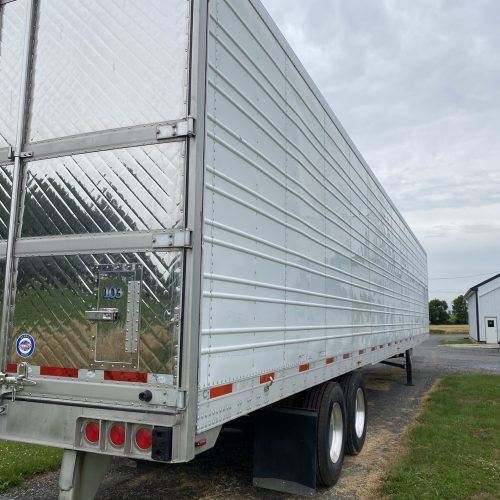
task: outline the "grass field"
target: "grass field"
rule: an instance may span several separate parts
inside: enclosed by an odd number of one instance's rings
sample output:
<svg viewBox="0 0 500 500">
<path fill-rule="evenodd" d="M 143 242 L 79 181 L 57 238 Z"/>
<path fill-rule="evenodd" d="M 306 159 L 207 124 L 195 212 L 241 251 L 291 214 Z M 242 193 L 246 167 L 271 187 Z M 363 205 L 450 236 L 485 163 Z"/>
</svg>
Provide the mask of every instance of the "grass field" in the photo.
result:
<svg viewBox="0 0 500 500">
<path fill-rule="evenodd" d="M 0 441 L 0 493 L 4 492 L 13 487 L 21 485 L 27 479 L 37 474 L 51 470 L 55 470 L 60 466 L 62 455 L 61 449 L 19 443 L 7 441 Z"/>
<path fill-rule="evenodd" d="M 469 325 L 430 325 L 430 331 L 429 329 L 430 334 L 464 334 L 464 335 L 469 333 Z"/>
<path fill-rule="evenodd" d="M 464 337 L 466 338 L 454 339 L 441 339 L 440 341 L 440 345 L 445 345 L 462 344 L 460 345 L 467 344 L 474 344 L 474 342 L 468 337 Z"/>
<path fill-rule="evenodd" d="M 425 408 L 407 438 L 407 455 L 389 473 L 380 493 L 394 500 L 427 499 L 476 499 L 487 500 L 500 498 L 500 376 L 490 375 L 463 375 L 446 377 L 430 395 Z"/>
</svg>

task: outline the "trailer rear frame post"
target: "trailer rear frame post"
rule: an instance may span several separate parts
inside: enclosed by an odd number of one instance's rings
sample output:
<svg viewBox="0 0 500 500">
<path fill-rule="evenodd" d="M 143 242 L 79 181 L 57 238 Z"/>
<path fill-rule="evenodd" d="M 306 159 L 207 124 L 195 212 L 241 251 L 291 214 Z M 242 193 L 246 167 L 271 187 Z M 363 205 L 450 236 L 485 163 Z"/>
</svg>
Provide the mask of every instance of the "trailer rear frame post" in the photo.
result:
<svg viewBox="0 0 500 500">
<path fill-rule="evenodd" d="M 10 153 L 14 153 L 14 166 L 12 186 L 12 190 L 6 246 L 5 275 L 2 314 L 0 329 L 0 347 L 2 351 L 0 361 L 0 367 L 6 370 L 7 362 L 7 347 L 11 328 L 13 299 L 13 291 L 16 286 L 16 277 L 17 273 L 16 264 L 17 260 L 14 253 L 15 242 L 20 236 L 20 230 L 23 213 L 20 202 L 23 198 L 25 175 L 25 163 L 23 159 L 23 153 L 26 140 L 26 125 L 28 120 L 29 106 L 29 91 L 33 61 L 35 26 L 37 3 L 33 0 L 29 0 L 27 4 L 22 65 L 21 88 L 19 97 L 18 120 L 15 148 L 11 148 Z"/>
<path fill-rule="evenodd" d="M 66 449 L 64 451 L 59 480 L 59 500 L 92 500 L 95 496 L 103 478 L 108 470 L 113 456 L 108 455 L 85 452 Z"/>
</svg>

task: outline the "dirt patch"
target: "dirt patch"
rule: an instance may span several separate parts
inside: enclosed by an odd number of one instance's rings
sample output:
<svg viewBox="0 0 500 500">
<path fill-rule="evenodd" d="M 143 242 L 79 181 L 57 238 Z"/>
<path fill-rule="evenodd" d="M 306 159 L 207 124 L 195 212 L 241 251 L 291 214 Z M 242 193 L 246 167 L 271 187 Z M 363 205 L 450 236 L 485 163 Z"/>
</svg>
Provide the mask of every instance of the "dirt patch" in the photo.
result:
<svg viewBox="0 0 500 500">
<path fill-rule="evenodd" d="M 345 467 L 353 467 L 352 473 L 348 475 L 343 474 L 335 487 L 335 493 L 348 498 L 356 498 L 360 499 L 369 498 L 375 498 L 370 492 L 374 492 L 379 488 L 380 480 L 386 469 L 386 463 L 387 453 L 395 453 L 394 446 L 397 440 L 397 433 L 387 429 L 378 429 L 377 432 L 367 437 L 364 448 L 358 456 L 354 457 L 346 457 L 345 462 Z M 325 494 L 320 497 L 328 498 L 332 492 L 325 490 Z"/>
</svg>

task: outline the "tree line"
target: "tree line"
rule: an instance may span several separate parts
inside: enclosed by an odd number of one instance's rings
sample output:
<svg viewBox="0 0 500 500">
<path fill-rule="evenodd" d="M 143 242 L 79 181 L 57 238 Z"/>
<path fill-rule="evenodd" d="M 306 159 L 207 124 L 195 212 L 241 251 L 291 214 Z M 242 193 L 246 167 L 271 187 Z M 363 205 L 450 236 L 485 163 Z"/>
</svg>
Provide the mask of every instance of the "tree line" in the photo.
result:
<svg viewBox="0 0 500 500">
<path fill-rule="evenodd" d="M 429 319 L 431 324 L 439 325 L 440 324 L 468 324 L 468 313 L 467 302 L 462 294 L 460 295 L 452 301 L 452 308 L 450 313 L 446 300 L 434 299 L 429 302 Z"/>
</svg>

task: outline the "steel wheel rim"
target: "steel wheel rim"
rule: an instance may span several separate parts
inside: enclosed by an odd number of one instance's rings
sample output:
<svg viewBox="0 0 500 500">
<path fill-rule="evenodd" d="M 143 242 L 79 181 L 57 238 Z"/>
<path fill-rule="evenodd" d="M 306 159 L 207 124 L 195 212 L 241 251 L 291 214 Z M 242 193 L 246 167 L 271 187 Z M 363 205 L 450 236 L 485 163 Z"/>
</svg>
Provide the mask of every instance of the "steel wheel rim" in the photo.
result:
<svg viewBox="0 0 500 500">
<path fill-rule="evenodd" d="M 338 402 L 334 402 L 331 413 L 330 418 L 329 431 L 329 452 L 330 458 L 334 464 L 339 460 L 341 454 L 343 441 L 343 418 L 341 406 Z"/>
<path fill-rule="evenodd" d="M 363 434 L 365 424 L 366 414 L 364 395 L 363 388 L 359 387 L 356 392 L 355 405 L 355 431 L 358 438 L 361 438 Z"/>
</svg>

